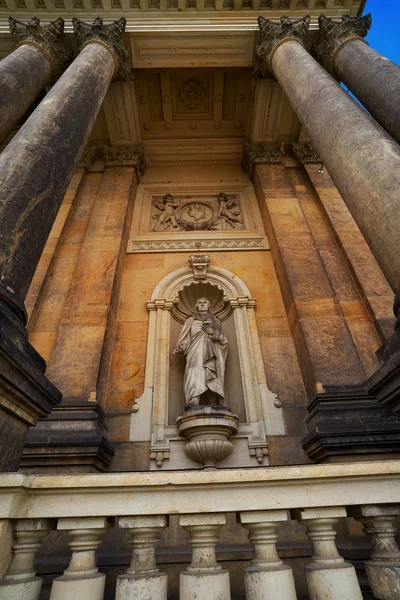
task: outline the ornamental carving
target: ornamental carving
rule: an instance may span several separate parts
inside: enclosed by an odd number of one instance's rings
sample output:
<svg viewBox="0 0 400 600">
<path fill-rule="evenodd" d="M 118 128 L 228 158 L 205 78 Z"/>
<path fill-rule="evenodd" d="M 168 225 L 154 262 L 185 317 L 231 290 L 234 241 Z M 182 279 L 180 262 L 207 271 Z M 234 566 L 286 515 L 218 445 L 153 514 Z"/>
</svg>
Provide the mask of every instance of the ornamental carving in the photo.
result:
<svg viewBox="0 0 400 600">
<path fill-rule="evenodd" d="M 309 164 L 322 163 L 321 159 L 318 153 L 312 144 L 308 142 L 308 143 L 299 144 L 297 143 L 292 143 L 291 147 L 292 153 L 303 165 Z"/>
<path fill-rule="evenodd" d="M 304 46 L 306 41 L 310 22 L 310 16 L 308 15 L 297 20 L 291 21 L 288 17 L 284 16 L 280 18 L 280 23 L 275 23 L 261 16 L 257 17 L 261 35 L 261 42 L 256 48 L 256 63 L 253 76 L 257 78 L 269 78 L 273 77 L 271 62 L 274 53 L 276 49 L 283 41 L 296 40 Z"/>
<path fill-rule="evenodd" d="M 30 44 L 42 49 L 47 58 L 50 60 L 52 68 L 51 83 L 58 79 L 71 61 L 73 57 L 71 50 L 64 47 L 62 43 L 64 27 L 64 20 L 59 18 L 47 25 L 41 26 L 40 19 L 35 17 L 25 23 L 9 16 L 9 26 L 11 34 L 17 48 L 22 45 L 26 44 Z"/>
<path fill-rule="evenodd" d="M 139 177 L 144 174 L 146 167 L 146 163 L 142 144 L 137 146 L 121 147 L 114 147 L 104 146 L 103 154 L 106 167 L 113 166 L 136 166 L 137 172 Z"/>
<path fill-rule="evenodd" d="M 114 80 L 117 75 L 121 78 L 121 71 L 125 71 L 123 64 L 129 57 L 130 53 L 123 43 L 123 39 L 127 20 L 123 17 L 107 25 L 103 25 L 103 20 L 97 16 L 91 25 L 74 17 L 72 21 L 80 52 L 88 43 L 96 42 L 107 47 L 111 52 L 114 58 L 115 63 Z"/>
<path fill-rule="evenodd" d="M 245 143 L 241 165 L 244 172 L 251 178 L 254 166 L 255 163 L 266 164 L 282 163 L 282 157 L 285 153 L 284 144 L 261 142 L 263 143 L 255 144 Z"/>
<path fill-rule="evenodd" d="M 152 229 L 155 232 L 160 232 L 177 230 L 184 231 L 218 230 L 220 231 L 238 229 L 243 229 L 243 219 L 239 202 L 237 195 L 229 196 L 222 191 L 217 195 L 215 200 L 191 199 L 183 198 L 175 199 L 171 194 L 167 194 L 160 198 L 154 198 L 153 201 L 152 221 L 154 221 Z"/>
<path fill-rule="evenodd" d="M 362 17 L 342 16 L 341 22 L 336 22 L 324 15 L 319 16 L 319 26 L 320 32 L 319 43 L 315 46 L 313 50 L 316 57 L 323 67 L 329 71 L 332 75 L 336 76 L 334 64 L 335 58 L 342 46 L 350 41 L 358 39 L 367 43 L 363 39 L 367 34 L 371 26 L 372 20 L 371 13 Z"/>
<path fill-rule="evenodd" d="M 198 80 L 194 79 L 189 80 L 185 81 L 179 90 L 179 96 L 180 100 L 184 106 L 190 110 L 195 110 L 200 104 L 204 102 L 206 96 L 206 92 L 204 87 Z"/>
<path fill-rule="evenodd" d="M 88 170 L 90 169 L 93 163 L 96 156 L 96 148 L 95 146 L 85 147 L 81 155 L 80 159 L 78 163 L 78 167 L 82 168 L 86 168 Z"/>
</svg>

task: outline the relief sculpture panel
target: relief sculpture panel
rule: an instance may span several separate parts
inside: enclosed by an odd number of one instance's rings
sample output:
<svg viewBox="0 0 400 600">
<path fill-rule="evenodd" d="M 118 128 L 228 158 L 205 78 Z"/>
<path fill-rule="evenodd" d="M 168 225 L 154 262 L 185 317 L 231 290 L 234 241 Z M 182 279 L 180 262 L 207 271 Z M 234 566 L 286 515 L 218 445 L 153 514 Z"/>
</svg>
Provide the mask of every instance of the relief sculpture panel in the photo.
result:
<svg viewBox="0 0 400 600">
<path fill-rule="evenodd" d="M 221 191 L 215 198 L 210 199 L 173 196 L 168 193 L 161 197 L 153 197 L 152 202 L 151 221 L 149 230 L 154 232 L 169 231 L 208 231 L 244 230 L 244 224 L 238 195 L 228 195 Z"/>
</svg>

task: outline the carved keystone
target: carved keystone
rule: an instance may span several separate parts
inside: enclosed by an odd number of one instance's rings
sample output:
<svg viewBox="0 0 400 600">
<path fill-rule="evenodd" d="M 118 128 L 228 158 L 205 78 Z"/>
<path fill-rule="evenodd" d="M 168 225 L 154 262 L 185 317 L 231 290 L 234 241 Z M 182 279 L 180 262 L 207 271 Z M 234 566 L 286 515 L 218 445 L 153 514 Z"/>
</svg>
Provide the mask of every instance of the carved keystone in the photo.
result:
<svg viewBox="0 0 400 600">
<path fill-rule="evenodd" d="M 280 18 L 280 23 L 275 23 L 261 16 L 257 17 L 261 35 L 261 42 L 256 48 L 256 64 L 253 76 L 259 78 L 269 78 L 273 75 L 272 66 L 272 59 L 275 52 L 280 45 L 288 41 L 295 41 L 304 46 L 307 37 L 311 16 L 307 15 L 297 20 L 291 21 L 288 17 L 284 16 Z"/>
<path fill-rule="evenodd" d="M 59 18 L 47 25 L 43 26 L 40 25 L 40 19 L 35 17 L 25 23 L 9 16 L 9 24 L 10 32 L 17 48 L 23 45 L 28 44 L 32 45 L 39 49 L 46 57 L 51 64 L 52 72 L 51 80 L 54 82 L 63 72 L 71 61 L 73 56 L 71 50 L 65 48 L 62 43 L 62 37 L 64 29 L 64 20 Z"/>
<path fill-rule="evenodd" d="M 91 25 L 74 17 L 72 21 L 80 52 L 86 46 L 91 43 L 97 43 L 107 48 L 111 53 L 113 57 L 115 66 L 114 73 L 114 78 L 124 70 L 123 63 L 129 58 L 130 52 L 123 44 L 123 40 L 126 24 L 126 19 L 122 17 L 110 24 L 104 26 L 103 21 L 100 17 L 96 17 Z"/>
<path fill-rule="evenodd" d="M 190 255 L 188 261 L 192 267 L 195 280 L 206 280 L 207 270 L 208 265 L 211 259 L 209 255 Z"/>
<path fill-rule="evenodd" d="M 343 16 L 341 22 L 336 22 L 324 15 L 319 16 L 319 23 L 320 35 L 319 42 L 314 49 L 315 56 L 322 66 L 329 71 L 332 75 L 336 76 L 334 63 L 337 55 L 341 48 L 346 44 L 354 40 L 359 40 L 368 43 L 363 39 L 367 34 L 372 24 L 372 17 L 370 13 L 362 17 L 354 17 L 346 15 Z"/>
</svg>

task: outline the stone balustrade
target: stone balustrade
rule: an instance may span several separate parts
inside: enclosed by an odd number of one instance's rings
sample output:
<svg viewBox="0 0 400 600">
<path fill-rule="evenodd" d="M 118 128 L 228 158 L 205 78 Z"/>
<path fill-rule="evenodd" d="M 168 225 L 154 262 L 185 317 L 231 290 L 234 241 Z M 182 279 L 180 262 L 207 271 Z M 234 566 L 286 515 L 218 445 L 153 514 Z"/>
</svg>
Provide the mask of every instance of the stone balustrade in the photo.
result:
<svg viewBox="0 0 400 600">
<path fill-rule="evenodd" d="M 244 570 L 245 598 L 253 600 L 297 600 L 292 569 L 279 558 L 276 546 L 280 525 L 292 519 L 305 526 L 313 555 L 304 570 L 310 600 L 362 600 L 362 595 L 354 567 L 339 554 L 335 541 L 337 523 L 349 516 L 360 521 L 372 545 L 370 556 L 364 566 L 375 597 L 384 600 L 398 600 L 400 585 L 400 552 L 395 541 L 395 521 L 400 512 L 400 461 L 345 464 L 205 471 L 23 476 L 17 473 L 0 475 L 0 575 L 0 600 L 39 600 L 41 581 L 34 570 L 34 557 L 46 535 L 53 529 L 67 534 L 72 552 L 68 568 L 52 582 L 50 600 L 103 600 L 106 576 L 97 569 L 95 553 L 106 531 L 114 527 L 127 530 L 132 544 L 132 561 L 126 573 L 117 576 L 116 600 L 140 599 L 167 600 L 168 576 L 157 567 L 155 550 L 160 535 L 168 527 L 169 515 L 178 515 L 179 525 L 188 533 L 192 552 L 191 562 L 180 575 L 180 597 L 184 600 L 229 600 L 231 596 L 229 574 L 217 560 L 216 547 L 228 513 L 236 513 L 237 520 L 247 531 L 253 547 L 253 559 Z"/>
</svg>

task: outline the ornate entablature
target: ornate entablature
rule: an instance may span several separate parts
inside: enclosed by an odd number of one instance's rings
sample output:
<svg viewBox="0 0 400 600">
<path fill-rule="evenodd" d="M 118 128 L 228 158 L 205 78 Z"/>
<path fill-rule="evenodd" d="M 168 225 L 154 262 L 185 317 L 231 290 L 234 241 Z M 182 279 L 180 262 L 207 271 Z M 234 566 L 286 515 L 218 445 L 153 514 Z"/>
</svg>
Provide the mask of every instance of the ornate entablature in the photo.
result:
<svg viewBox="0 0 400 600">
<path fill-rule="evenodd" d="M 313 49 L 313 51 L 317 59 L 331 74 L 335 76 L 335 67 L 334 63 L 337 53 L 343 46 L 349 42 L 357 39 L 366 43 L 363 38 L 366 36 L 371 26 L 372 20 L 371 13 L 361 17 L 354 17 L 347 15 L 342 16 L 341 22 L 336 22 L 324 15 L 319 16 L 319 22 L 320 34 L 319 41 Z"/>
<path fill-rule="evenodd" d="M 138 190 L 130 239 L 128 243 L 128 253 L 146 252 L 185 251 L 249 250 L 269 248 L 258 209 L 257 202 L 251 184 L 241 183 L 231 183 L 226 191 L 216 190 L 212 184 L 198 185 L 191 189 L 188 185 L 174 186 L 173 193 L 165 189 L 165 184 L 140 185 Z"/>
</svg>

